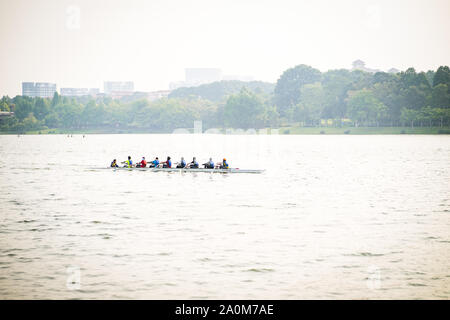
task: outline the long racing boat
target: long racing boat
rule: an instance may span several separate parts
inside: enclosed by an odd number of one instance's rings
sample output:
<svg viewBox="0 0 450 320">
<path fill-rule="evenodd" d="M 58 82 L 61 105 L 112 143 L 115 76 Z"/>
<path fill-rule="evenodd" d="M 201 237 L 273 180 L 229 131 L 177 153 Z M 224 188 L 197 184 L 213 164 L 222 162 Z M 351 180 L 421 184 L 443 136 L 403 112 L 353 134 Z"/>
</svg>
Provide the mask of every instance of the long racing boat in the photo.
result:
<svg viewBox="0 0 450 320">
<path fill-rule="evenodd" d="M 266 170 L 248 169 L 231 168 L 227 169 L 220 169 L 192 168 L 166 168 L 142 167 L 144 168 L 138 167 L 130 167 L 132 168 L 124 167 L 108 167 L 104 169 L 121 170 L 134 170 L 141 171 L 164 172 L 198 172 L 221 173 L 262 173 Z"/>
</svg>

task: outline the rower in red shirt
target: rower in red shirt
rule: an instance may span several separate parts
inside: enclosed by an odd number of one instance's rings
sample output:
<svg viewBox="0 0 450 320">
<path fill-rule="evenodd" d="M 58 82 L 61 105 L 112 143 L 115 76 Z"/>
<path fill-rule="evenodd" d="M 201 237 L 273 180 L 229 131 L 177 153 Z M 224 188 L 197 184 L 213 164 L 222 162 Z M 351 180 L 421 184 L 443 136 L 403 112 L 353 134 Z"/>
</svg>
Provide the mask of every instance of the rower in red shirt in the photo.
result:
<svg viewBox="0 0 450 320">
<path fill-rule="evenodd" d="M 168 156 L 166 161 L 161 163 L 162 165 L 163 163 L 163 168 L 171 168 L 172 164 L 171 158 L 169 157 Z"/>
<path fill-rule="evenodd" d="M 143 167 L 142 168 L 147 166 L 147 161 L 146 163 L 145 157 L 142 157 L 142 159 L 140 163 L 139 162 L 139 167 Z"/>
</svg>

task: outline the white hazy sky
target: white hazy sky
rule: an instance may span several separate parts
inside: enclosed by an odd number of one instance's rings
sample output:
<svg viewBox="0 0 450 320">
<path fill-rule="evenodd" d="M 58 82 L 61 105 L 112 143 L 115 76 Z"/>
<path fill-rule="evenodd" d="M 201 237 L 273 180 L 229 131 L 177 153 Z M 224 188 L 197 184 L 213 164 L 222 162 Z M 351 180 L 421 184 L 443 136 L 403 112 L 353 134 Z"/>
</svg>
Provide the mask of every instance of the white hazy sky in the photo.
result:
<svg viewBox="0 0 450 320">
<path fill-rule="evenodd" d="M 224 74 L 250 75 L 259 80 L 275 82 L 284 70 L 298 64 L 308 64 L 321 70 L 350 67 L 352 61 L 359 58 L 365 61 L 368 67 L 386 70 L 393 67 L 403 70 L 411 66 L 419 70 L 436 69 L 439 65 L 450 65 L 450 0 L 328 0 L 152 0 L 0 0 L 0 96 L 21 94 L 21 81 L 56 82 L 58 87 L 97 87 L 103 90 L 103 80 L 134 80 L 136 90 L 146 91 L 167 89 L 170 81 L 183 80 L 185 67 L 220 67 Z"/>
</svg>

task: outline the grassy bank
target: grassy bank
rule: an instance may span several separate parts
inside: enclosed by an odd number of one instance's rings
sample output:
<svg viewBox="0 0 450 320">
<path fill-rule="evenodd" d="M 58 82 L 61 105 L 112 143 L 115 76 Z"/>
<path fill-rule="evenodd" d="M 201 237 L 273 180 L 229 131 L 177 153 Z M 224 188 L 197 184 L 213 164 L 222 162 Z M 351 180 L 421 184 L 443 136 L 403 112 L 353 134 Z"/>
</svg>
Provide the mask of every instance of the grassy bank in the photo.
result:
<svg viewBox="0 0 450 320">
<path fill-rule="evenodd" d="M 108 129 L 104 128 L 90 129 L 72 129 L 56 128 L 51 129 L 47 129 L 28 131 L 19 135 L 34 135 L 41 134 L 45 135 L 46 134 L 139 134 L 160 133 L 171 133 L 169 132 L 153 132 L 146 130 L 124 129 Z M 15 132 L 0 132 L 0 134 L 14 134 L 16 135 L 20 133 Z"/>
<path fill-rule="evenodd" d="M 295 134 L 299 135 L 318 134 L 332 134 L 336 135 L 341 134 L 359 135 L 363 135 L 404 134 L 450 134 L 450 127 L 417 127 L 413 128 L 409 127 L 340 127 L 285 127 L 279 129 L 279 134 Z"/>
</svg>

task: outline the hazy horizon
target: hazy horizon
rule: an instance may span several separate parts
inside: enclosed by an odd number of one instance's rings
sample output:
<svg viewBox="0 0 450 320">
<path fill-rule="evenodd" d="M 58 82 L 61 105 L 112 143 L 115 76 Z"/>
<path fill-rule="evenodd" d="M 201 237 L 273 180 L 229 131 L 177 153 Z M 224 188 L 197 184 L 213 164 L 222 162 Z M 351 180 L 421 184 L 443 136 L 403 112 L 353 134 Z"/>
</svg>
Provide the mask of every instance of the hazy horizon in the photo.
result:
<svg viewBox="0 0 450 320">
<path fill-rule="evenodd" d="M 22 81 L 57 83 L 57 87 L 93 87 L 103 89 L 103 82 L 110 80 L 134 81 L 136 91 L 168 90 L 169 83 L 184 80 L 184 69 L 191 67 L 210 67 L 222 69 L 224 74 L 251 76 L 256 80 L 275 82 L 284 70 L 299 64 L 307 64 L 324 71 L 331 69 L 350 68 L 353 60 L 362 59 L 369 67 L 386 71 L 392 67 L 403 70 L 411 66 L 422 72 L 449 64 L 450 46 L 448 39 L 450 2 L 445 0 L 384 1 L 262 1 L 150 1 L 134 0 L 126 1 L 80 1 L 54 0 L 32 1 L 19 0 L 0 2 L 0 38 L 4 46 L 0 54 L 0 96 L 21 94 Z"/>
</svg>

